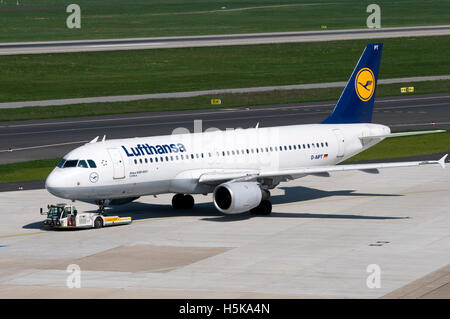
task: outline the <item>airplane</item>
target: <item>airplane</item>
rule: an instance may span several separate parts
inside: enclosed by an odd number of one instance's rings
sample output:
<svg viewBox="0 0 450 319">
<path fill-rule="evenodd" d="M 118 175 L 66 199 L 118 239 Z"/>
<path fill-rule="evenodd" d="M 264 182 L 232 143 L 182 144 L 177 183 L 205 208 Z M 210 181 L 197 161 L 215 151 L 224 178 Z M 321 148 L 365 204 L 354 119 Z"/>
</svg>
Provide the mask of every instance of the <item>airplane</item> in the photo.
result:
<svg viewBox="0 0 450 319">
<path fill-rule="evenodd" d="M 173 193 L 172 206 L 176 209 L 191 209 L 195 206 L 192 194 L 211 194 L 216 209 L 225 214 L 236 214 L 250 211 L 254 215 L 267 215 L 271 213 L 270 190 L 284 182 L 309 175 L 329 176 L 330 172 L 357 170 L 371 172 L 378 169 L 439 164 L 444 168 L 447 154 L 439 160 L 389 163 L 354 164 L 337 164 L 373 146 L 386 138 L 411 135 L 444 132 L 443 130 L 394 133 L 385 125 L 371 123 L 383 43 L 371 43 L 366 46 L 341 95 L 331 114 L 321 124 L 293 125 L 262 128 L 258 126 L 252 128 L 146 137 L 105 140 L 98 141 L 98 137 L 66 154 L 46 179 L 45 186 L 50 193 L 58 197 L 96 204 L 103 213 L 106 206 L 126 204 L 142 196 Z"/>
</svg>

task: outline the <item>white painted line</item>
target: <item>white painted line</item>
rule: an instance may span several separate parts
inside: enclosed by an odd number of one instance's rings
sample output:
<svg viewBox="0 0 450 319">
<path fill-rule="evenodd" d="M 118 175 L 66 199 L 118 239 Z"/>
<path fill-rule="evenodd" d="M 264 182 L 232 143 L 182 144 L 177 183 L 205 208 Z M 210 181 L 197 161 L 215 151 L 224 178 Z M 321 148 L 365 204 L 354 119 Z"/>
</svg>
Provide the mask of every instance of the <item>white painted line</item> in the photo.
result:
<svg viewBox="0 0 450 319">
<path fill-rule="evenodd" d="M 95 45 L 86 45 L 85 47 L 93 48 L 97 48 L 114 47 L 120 47 L 139 46 L 147 46 L 158 45 L 162 45 L 166 43 L 129 43 L 127 44 L 113 44 Z"/>
<path fill-rule="evenodd" d="M 57 125 L 61 125 L 79 123 L 92 123 L 99 122 L 136 120 L 140 119 L 157 118 L 164 118 L 185 116 L 182 114 L 177 113 L 175 114 L 151 115 L 130 117 L 110 118 L 94 119 L 74 121 L 47 122 L 41 123 L 18 124 L 12 125 L 0 125 L 0 128 L 11 128 L 35 126 Z M 301 106 L 297 105 L 281 107 L 263 107 L 243 109 L 239 107 L 235 109 L 220 109 L 214 112 L 214 114 L 221 114 L 233 112 L 265 111 L 271 111 L 283 109 L 308 108 L 314 108 L 326 106 L 331 106 L 335 105 L 335 102 L 311 105 L 305 105 Z M 443 96 L 417 97 L 405 98 L 394 98 L 387 100 L 382 100 L 376 101 L 377 104 L 391 102 L 414 101 L 433 99 L 441 99 L 450 98 L 450 95 L 445 95 Z M 200 112 L 193 114 L 188 114 L 191 115 L 200 116 L 213 114 L 212 112 Z M 381 111 L 378 107 L 375 111 Z"/>
<path fill-rule="evenodd" d="M 396 124 L 392 124 L 388 126 L 390 127 L 407 126 L 429 126 L 433 124 L 430 122 L 427 123 L 414 123 Z M 450 124 L 450 122 L 433 122 L 436 124 L 433 126 L 444 125 Z"/>
<path fill-rule="evenodd" d="M 12 152 L 24 150 L 34 149 L 43 148 L 47 148 L 59 146 L 76 144 L 80 144 L 90 142 L 88 141 L 78 141 L 76 142 L 70 142 L 64 143 L 52 144 L 36 146 L 27 147 L 11 149 L 12 150 L 0 150 L 0 153 L 9 152 L 13 151 Z"/>
</svg>

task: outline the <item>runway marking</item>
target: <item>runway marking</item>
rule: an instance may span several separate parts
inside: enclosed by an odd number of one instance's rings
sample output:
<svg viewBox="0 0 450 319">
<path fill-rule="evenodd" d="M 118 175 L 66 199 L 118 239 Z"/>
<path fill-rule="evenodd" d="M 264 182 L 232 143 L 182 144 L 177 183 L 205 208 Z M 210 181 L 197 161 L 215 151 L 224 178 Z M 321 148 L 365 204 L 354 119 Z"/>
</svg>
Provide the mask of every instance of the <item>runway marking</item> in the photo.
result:
<svg viewBox="0 0 450 319">
<path fill-rule="evenodd" d="M 188 115 L 193 116 L 222 114 L 234 112 L 264 111 L 270 111 L 282 109 L 299 108 L 306 108 L 312 106 L 300 106 L 296 106 L 288 107 L 265 108 L 251 109 L 242 109 L 242 107 L 238 107 L 235 109 L 226 109 L 222 111 L 218 110 L 216 111 L 212 109 L 208 112 L 201 112 L 192 114 L 174 114 L 152 115 L 143 116 L 127 117 L 116 118 L 106 119 L 97 119 L 78 121 L 51 122 L 41 123 L 20 124 L 14 125 L 8 125 L 0 126 L 0 128 L 8 128 L 21 127 L 34 126 L 57 125 L 61 125 L 77 123 L 103 122 L 108 121 L 118 121 L 125 120 L 123 121 L 142 119 L 155 118 L 176 117 L 180 117 Z M 327 104 L 316 105 L 317 107 L 326 106 L 332 106 L 336 104 L 331 103 Z"/>
<path fill-rule="evenodd" d="M 41 148 L 45 148 L 59 146 L 66 145 L 79 144 L 88 142 L 90 141 L 77 141 L 75 142 L 70 142 L 54 144 L 42 145 L 38 146 L 34 146 L 19 148 L 13 148 L 10 150 L 0 150 L 0 153 L 5 152 L 17 151 L 33 149 Z"/>
<path fill-rule="evenodd" d="M 57 125 L 61 125 L 77 123 L 88 123 L 97 122 L 116 121 L 154 118 L 175 117 L 183 116 L 186 114 L 178 114 L 147 115 L 145 116 L 138 116 L 115 118 L 91 119 L 87 120 L 67 121 L 53 122 L 7 125 L 0 126 L 0 128 L 6 128 L 23 127 L 34 126 Z M 300 109 L 309 110 L 309 108 L 314 108 L 326 106 L 333 106 L 337 103 L 332 102 L 314 105 L 307 105 L 301 106 L 297 105 L 282 107 L 262 107 L 246 109 L 239 107 L 231 109 L 214 110 L 212 109 L 208 112 L 201 112 L 188 115 L 192 115 L 199 116 L 202 115 L 221 114 L 233 112 L 263 111 L 271 111 L 283 109 Z M 414 98 L 402 98 L 376 101 L 377 104 L 381 103 L 394 102 L 410 101 L 434 99 L 450 98 L 450 94 L 445 96 L 420 97 Z M 376 109 L 380 111 L 380 108 Z"/>
<path fill-rule="evenodd" d="M 446 106 L 450 104 L 446 102 L 442 103 L 427 104 L 411 105 L 407 105 L 409 106 L 404 105 L 388 107 L 378 108 L 378 110 L 396 109 L 407 108 L 416 108 L 434 106 L 444 105 Z"/>
<path fill-rule="evenodd" d="M 403 98 L 393 99 L 389 100 L 375 101 L 375 103 L 388 102 L 405 101 L 412 101 L 428 99 L 434 99 L 449 98 L 450 96 L 450 95 L 442 95 L 444 96 L 439 96 L 423 97 L 407 98 Z"/>
<path fill-rule="evenodd" d="M 393 124 L 389 125 L 390 127 L 394 127 L 411 126 L 428 126 L 431 124 L 429 123 L 405 123 L 403 124 Z M 450 124 L 450 122 L 434 122 L 435 124 L 435 126 L 442 125 L 446 125 Z"/>
<path fill-rule="evenodd" d="M 287 7 L 310 6 L 320 6 L 334 4 L 338 4 L 335 2 L 330 2 L 328 3 L 314 3 L 292 4 L 272 5 L 260 6 L 246 7 L 227 9 L 208 10 L 202 11 L 197 11 L 175 12 L 166 12 L 160 13 L 148 14 L 148 16 L 160 16 L 181 15 L 190 15 L 201 14 L 220 13 L 225 12 L 223 13 L 232 12 L 252 10 L 263 9 L 283 8 Z"/>
<path fill-rule="evenodd" d="M 95 45 L 87 45 L 86 47 L 92 48 L 96 48 L 113 47 L 118 47 L 137 46 L 145 46 L 158 45 L 162 45 L 167 43 L 157 43 L 149 42 L 147 43 L 138 43 L 120 44 L 113 44 Z"/>
</svg>

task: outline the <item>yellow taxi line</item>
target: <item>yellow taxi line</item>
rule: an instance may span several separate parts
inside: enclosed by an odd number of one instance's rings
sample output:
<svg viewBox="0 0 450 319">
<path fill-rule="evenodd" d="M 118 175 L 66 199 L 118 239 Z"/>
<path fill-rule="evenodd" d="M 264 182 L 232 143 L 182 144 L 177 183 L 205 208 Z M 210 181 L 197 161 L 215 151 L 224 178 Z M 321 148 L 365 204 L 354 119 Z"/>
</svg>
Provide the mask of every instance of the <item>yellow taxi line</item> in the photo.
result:
<svg viewBox="0 0 450 319">
<path fill-rule="evenodd" d="M 0 236 L 0 239 L 9 238 L 25 236 L 28 236 L 40 234 L 45 234 L 48 232 L 44 232 L 42 231 L 40 232 L 26 233 L 18 234 L 6 235 Z"/>
</svg>

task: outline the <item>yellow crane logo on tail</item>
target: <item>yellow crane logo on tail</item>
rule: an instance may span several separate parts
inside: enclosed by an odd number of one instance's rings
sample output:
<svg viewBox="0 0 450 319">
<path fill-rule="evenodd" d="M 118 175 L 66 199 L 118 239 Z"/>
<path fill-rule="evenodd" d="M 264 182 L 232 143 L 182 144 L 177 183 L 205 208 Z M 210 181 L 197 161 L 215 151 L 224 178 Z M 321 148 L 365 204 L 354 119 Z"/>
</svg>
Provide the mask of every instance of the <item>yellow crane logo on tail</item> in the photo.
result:
<svg viewBox="0 0 450 319">
<path fill-rule="evenodd" d="M 368 68 L 362 68 L 357 74 L 355 78 L 355 89 L 358 96 L 362 101 L 366 102 L 366 101 L 370 100 L 375 90 L 375 78 L 373 72 Z"/>
</svg>

